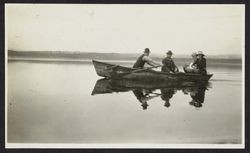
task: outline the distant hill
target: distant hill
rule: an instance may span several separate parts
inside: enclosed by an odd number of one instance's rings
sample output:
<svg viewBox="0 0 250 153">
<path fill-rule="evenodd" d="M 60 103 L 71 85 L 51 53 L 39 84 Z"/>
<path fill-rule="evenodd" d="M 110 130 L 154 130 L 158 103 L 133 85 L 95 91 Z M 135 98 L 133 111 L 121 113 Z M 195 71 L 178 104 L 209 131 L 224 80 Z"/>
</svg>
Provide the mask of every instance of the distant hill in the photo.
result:
<svg viewBox="0 0 250 153">
<path fill-rule="evenodd" d="M 89 59 L 110 60 L 132 60 L 134 61 L 142 54 L 138 53 L 133 53 L 135 54 L 127 53 L 105 53 L 85 52 L 78 52 L 58 51 L 17 51 L 9 50 L 8 53 L 8 58 L 57 58 L 78 59 L 78 60 L 83 59 Z M 207 56 L 206 57 L 209 63 L 226 63 L 241 64 L 242 60 L 240 55 L 211 55 Z M 190 55 L 175 55 L 174 58 L 176 62 L 183 63 L 187 63 L 191 61 L 192 61 Z M 163 55 L 152 54 L 150 55 L 154 60 L 161 61 L 164 57 L 161 56 Z"/>
</svg>

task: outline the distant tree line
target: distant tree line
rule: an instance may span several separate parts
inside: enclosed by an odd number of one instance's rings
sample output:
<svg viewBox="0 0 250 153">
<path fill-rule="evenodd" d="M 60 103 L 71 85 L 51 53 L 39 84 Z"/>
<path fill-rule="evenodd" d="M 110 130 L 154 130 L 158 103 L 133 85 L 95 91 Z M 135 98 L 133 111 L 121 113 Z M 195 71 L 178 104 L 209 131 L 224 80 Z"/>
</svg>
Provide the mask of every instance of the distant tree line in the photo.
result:
<svg viewBox="0 0 250 153">
<path fill-rule="evenodd" d="M 85 52 L 79 52 L 59 51 L 17 51 L 9 50 L 8 53 L 8 57 L 11 58 L 57 58 L 78 59 L 90 59 L 111 60 L 136 60 L 137 58 L 140 54 L 124 53 L 105 53 Z M 208 56 L 206 57 L 208 61 L 207 62 L 211 64 L 214 63 L 214 64 L 219 63 L 227 63 L 240 65 L 242 61 L 241 57 L 237 56 L 227 56 L 223 55 L 225 56 Z M 192 61 L 191 57 L 187 55 L 185 58 L 184 56 L 180 57 L 176 56 L 174 58 L 177 63 L 187 63 Z M 153 54 L 149 56 L 158 61 L 161 61 L 163 57 L 159 56 L 161 55 L 155 55 Z"/>
</svg>

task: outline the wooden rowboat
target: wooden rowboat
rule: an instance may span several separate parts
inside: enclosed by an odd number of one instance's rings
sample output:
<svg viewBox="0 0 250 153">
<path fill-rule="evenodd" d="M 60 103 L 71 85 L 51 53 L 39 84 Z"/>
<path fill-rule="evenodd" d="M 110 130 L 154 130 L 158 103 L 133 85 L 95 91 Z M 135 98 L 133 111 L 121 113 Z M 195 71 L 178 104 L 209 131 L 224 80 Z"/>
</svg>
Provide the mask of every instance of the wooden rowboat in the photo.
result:
<svg viewBox="0 0 250 153">
<path fill-rule="evenodd" d="M 115 80 L 119 80 L 121 79 L 138 81 L 151 82 L 151 81 L 156 82 L 174 81 L 177 82 L 198 82 L 207 81 L 214 75 L 212 74 L 208 74 L 204 75 L 198 74 L 193 74 L 181 72 L 175 73 L 171 73 L 156 71 L 148 68 L 144 69 L 136 69 L 108 63 L 107 63 L 94 60 L 91 62 L 93 62 L 96 72 L 98 75 L 106 78 L 110 78 Z"/>
</svg>

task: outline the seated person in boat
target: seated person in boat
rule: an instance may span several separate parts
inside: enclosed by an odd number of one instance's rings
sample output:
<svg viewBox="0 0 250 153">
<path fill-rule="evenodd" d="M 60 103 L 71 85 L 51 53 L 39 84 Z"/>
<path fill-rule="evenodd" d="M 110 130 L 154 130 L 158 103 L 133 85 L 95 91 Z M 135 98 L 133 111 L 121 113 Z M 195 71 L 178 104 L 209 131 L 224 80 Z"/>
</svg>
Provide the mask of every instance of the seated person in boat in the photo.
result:
<svg viewBox="0 0 250 153">
<path fill-rule="evenodd" d="M 191 55 L 193 59 L 193 61 L 188 65 L 184 65 L 183 70 L 184 68 L 184 72 L 189 73 L 198 73 L 197 64 L 193 64 L 196 62 L 197 58 L 197 54 L 194 52 L 195 53 L 191 53 L 193 54 Z"/>
<path fill-rule="evenodd" d="M 205 56 L 202 51 L 198 51 L 197 56 L 198 57 L 197 60 L 192 64 L 197 65 L 198 73 L 203 74 L 207 74 L 206 67 L 206 59 L 203 57 Z"/>
<path fill-rule="evenodd" d="M 144 68 L 145 63 L 146 63 L 152 66 L 162 66 L 156 62 L 149 57 L 150 52 L 149 48 L 145 48 L 144 52 L 145 53 L 141 55 L 137 60 L 133 66 L 133 68 L 142 68 L 140 69 Z"/>
<path fill-rule="evenodd" d="M 178 68 L 175 64 L 172 58 L 171 59 L 172 54 L 173 54 L 171 50 L 170 50 L 165 54 L 167 55 L 162 61 L 163 66 L 162 67 L 162 72 L 166 72 L 170 73 L 170 72 L 174 73 L 179 72 Z"/>
</svg>

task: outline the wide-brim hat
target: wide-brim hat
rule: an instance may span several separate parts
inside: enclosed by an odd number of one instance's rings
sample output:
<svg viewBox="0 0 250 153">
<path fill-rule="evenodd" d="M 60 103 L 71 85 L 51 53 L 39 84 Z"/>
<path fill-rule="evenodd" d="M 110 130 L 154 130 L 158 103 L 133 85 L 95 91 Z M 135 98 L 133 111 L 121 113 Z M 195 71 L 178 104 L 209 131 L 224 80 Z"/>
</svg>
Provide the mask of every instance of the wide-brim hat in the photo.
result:
<svg viewBox="0 0 250 153">
<path fill-rule="evenodd" d="M 197 54 L 198 55 L 200 55 L 205 56 L 202 51 L 198 51 Z"/>
<path fill-rule="evenodd" d="M 171 55 L 173 54 L 171 50 L 170 49 L 167 53 L 166 51 L 166 54 Z"/>
</svg>

